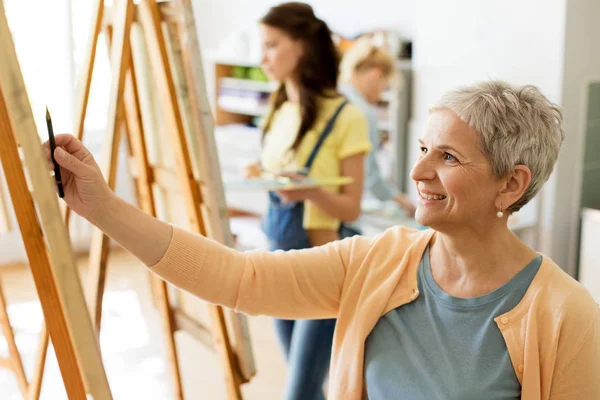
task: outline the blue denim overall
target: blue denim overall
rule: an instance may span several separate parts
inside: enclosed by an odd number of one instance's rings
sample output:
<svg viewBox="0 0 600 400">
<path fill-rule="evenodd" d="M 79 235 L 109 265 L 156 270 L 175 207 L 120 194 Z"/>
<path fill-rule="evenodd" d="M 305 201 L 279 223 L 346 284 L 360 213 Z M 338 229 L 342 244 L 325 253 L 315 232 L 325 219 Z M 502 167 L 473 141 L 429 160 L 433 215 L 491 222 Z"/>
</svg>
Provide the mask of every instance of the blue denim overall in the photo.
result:
<svg viewBox="0 0 600 400">
<path fill-rule="evenodd" d="M 335 323 L 335 319 L 315 320 L 287 320 L 275 319 L 275 326 L 277 335 L 283 349 L 288 364 L 288 376 L 285 389 L 284 400 L 324 400 L 322 386 L 328 371 Z M 297 250 L 311 247 L 307 233 L 303 226 L 304 202 L 283 203 L 274 192 L 269 193 L 270 202 L 268 211 L 263 223 L 263 229 L 269 239 L 270 250 Z M 348 101 L 344 101 L 329 120 L 310 155 L 305 165 L 303 173 L 308 174 L 317 154 L 323 143 L 330 133 L 339 114 Z M 356 233 L 344 229 L 342 225 L 339 232 L 351 235 Z"/>
</svg>

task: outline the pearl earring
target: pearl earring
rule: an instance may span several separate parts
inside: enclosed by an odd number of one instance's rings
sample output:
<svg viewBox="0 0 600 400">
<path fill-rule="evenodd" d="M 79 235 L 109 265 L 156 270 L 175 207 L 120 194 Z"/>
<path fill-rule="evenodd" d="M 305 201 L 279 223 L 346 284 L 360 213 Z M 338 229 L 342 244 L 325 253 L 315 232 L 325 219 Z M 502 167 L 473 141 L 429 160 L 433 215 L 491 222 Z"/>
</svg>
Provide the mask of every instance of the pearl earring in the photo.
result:
<svg viewBox="0 0 600 400">
<path fill-rule="evenodd" d="M 499 210 L 496 215 L 497 215 L 498 218 L 502 218 L 503 216 L 504 215 L 502 210 Z"/>
</svg>

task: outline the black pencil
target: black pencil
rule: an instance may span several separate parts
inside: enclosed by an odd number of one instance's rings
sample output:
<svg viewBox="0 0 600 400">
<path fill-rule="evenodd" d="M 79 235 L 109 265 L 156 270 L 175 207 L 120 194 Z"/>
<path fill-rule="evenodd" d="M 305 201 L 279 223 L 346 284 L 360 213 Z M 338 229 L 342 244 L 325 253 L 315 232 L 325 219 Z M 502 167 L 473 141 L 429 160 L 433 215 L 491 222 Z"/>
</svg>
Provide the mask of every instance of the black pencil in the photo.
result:
<svg viewBox="0 0 600 400">
<path fill-rule="evenodd" d="M 54 169 L 54 176 L 57 184 L 58 190 L 58 194 L 60 198 L 64 198 L 64 192 L 62 184 L 61 174 L 60 171 L 60 167 L 55 160 L 54 153 L 56 146 L 51 117 L 47 107 L 46 108 L 46 119 L 49 138 L 50 146 L 51 158 L 53 163 Z"/>
</svg>

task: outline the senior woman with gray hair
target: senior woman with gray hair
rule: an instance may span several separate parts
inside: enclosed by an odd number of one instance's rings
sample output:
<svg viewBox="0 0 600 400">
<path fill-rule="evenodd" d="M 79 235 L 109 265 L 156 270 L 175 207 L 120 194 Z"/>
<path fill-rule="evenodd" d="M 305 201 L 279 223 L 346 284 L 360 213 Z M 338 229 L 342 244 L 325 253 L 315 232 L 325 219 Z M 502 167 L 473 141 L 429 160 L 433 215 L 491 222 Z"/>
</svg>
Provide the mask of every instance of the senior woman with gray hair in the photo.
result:
<svg viewBox="0 0 600 400">
<path fill-rule="evenodd" d="M 507 218 L 534 197 L 551 173 L 564 138 L 561 111 L 533 86 L 516 87 L 503 82 L 490 81 L 451 91 L 431 110 L 427 127 L 420 141 L 420 157 L 411 174 L 419 193 L 416 221 L 431 228 L 422 232 L 395 226 L 374 238 L 354 237 L 315 248 L 291 252 L 237 251 L 152 218 L 114 195 L 109 189 L 90 153 L 72 135 L 57 135 L 56 159 L 62 168 L 66 203 L 101 229 L 166 280 L 206 300 L 252 315 L 261 314 L 290 319 L 338 318 L 330 363 L 329 399 L 337 399 L 526 399 L 600 399 L 600 310 L 586 290 L 549 259 L 527 247 L 507 228 Z"/>
</svg>

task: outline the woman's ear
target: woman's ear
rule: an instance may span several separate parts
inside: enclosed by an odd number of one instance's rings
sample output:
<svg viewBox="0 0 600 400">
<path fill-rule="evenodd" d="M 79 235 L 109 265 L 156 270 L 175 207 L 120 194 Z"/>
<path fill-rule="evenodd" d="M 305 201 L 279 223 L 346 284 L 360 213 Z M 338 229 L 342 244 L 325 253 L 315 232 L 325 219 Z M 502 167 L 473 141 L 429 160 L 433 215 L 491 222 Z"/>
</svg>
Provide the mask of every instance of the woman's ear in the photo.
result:
<svg viewBox="0 0 600 400">
<path fill-rule="evenodd" d="M 497 197 L 495 204 L 496 208 L 500 210 L 505 210 L 521 198 L 531 182 L 531 171 L 526 165 L 517 165 L 507 177 L 502 180 L 506 183 Z"/>
</svg>

